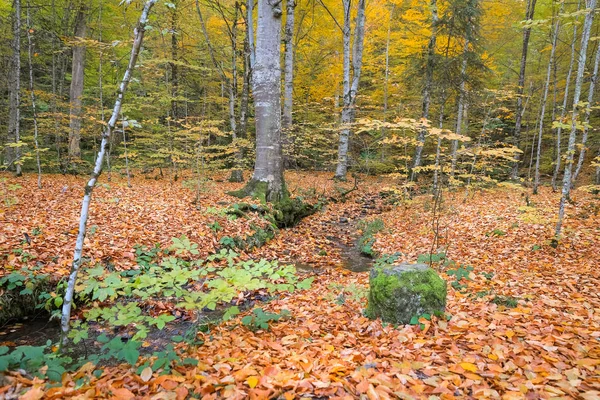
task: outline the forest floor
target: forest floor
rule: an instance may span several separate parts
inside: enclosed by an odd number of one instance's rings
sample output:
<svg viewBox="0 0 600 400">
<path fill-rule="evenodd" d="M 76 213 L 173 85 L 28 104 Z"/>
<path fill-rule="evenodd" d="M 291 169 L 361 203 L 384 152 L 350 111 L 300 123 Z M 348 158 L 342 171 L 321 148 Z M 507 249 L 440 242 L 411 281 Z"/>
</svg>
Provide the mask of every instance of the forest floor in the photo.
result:
<svg viewBox="0 0 600 400">
<path fill-rule="evenodd" d="M 277 295 L 261 307 L 274 314 L 288 309 L 291 316 L 269 324 L 269 329 L 251 330 L 239 321 L 248 311 L 199 335 L 203 345 L 176 344 L 179 357 L 197 359 L 196 365 L 176 365 L 165 375 L 159 370 L 142 372 L 128 364 L 113 363 L 94 373 L 94 367 L 87 363 L 77 371 L 63 374 L 61 383 L 52 385 L 23 371 L 9 372 L 0 381 L 0 398 L 110 398 L 119 399 L 142 398 L 162 399 L 207 398 L 404 398 L 516 398 L 600 398 L 600 199 L 576 189 L 568 206 L 563 238 L 556 249 L 550 246 L 559 197 L 545 187 L 536 197 L 520 186 L 510 185 L 480 191 L 446 190 L 437 209 L 430 195 L 404 199 L 400 196 L 379 196 L 383 189 L 396 187 L 393 181 L 366 177 L 344 202 L 329 202 L 324 209 L 292 228 L 282 230 L 262 247 L 239 253 L 239 260 L 268 258 L 295 265 L 301 275 L 316 277 L 310 289 Z M 105 175 L 94 193 L 84 252 L 92 265 L 100 263 L 116 270 L 137 269 L 134 245 L 169 245 L 173 237 L 187 236 L 203 259 L 216 251 L 222 238 L 248 234 L 254 217 L 231 220 L 213 211 L 240 201 L 225 193 L 241 185 L 227 182 L 223 178 L 205 182 L 200 202 L 195 204 L 193 182 L 135 178 L 131 189 L 121 177 L 107 183 Z M 84 177 L 44 176 L 42 190 L 37 190 L 34 175 L 18 179 L 10 177 L 0 183 L 0 258 L 3 275 L 27 265 L 41 267 L 37 272 L 62 277 L 68 273 L 73 251 Z M 362 257 L 355 244 L 367 221 L 382 220 L 383 228 L 374 234 L 373 251 L 380 254 L 401 253 L 398 261 L 415 262 L 420 255 L 431 253 L 435 231 L 440 238 L 432 253 L 442 250 L 457 266 L 433 265 L 448 282 L 447 318 L 421 319 L 419 324 L 395 327 L 364 318 L 370 260 Z M 320 195 L 339 198 L 340 188 L 327 174 L 287 172 L 286 177 L 291 193 L 313 199 Z M 458 281 L 449 268 L 468 267 L 468 277 Z M 1 327 L 3 332 L 18 332 L 22 325 Z M 209 228 L 217 220 L 220 230 Z"/>
</svg>

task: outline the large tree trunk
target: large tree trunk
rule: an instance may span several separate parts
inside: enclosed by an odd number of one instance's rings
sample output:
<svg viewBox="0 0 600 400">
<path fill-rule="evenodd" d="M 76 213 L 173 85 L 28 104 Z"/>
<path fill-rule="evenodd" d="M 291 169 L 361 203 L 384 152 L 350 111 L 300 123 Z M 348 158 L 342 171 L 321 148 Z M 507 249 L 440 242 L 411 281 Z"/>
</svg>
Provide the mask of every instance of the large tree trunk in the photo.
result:
<svg viewBox="0 0 600 400">
<path fill-rule="evenodd" d="M 578 177 L 581 171 L 585 157 L 586 147 L 589 132 L 591 108 L 593 103 L 595 88 L 597 81 L 600 59 L 600 46 L 596 49 L 596 54 L 593 73 L 591 77 L 588 94 L 587 104 L 585 113 L 584 124 L 583 122 L 584 128 L 581 143 L 582 145 L 578 160 L 577 166 L 572 179 L 572 184 L 574 184 Z"/>
<path fill-rule="evenodd" d="M 555 56 L 558 39 L 560 28 L 560 15 L 564 8 L 562 4 L 557 16 L 552 33 L 552 47 L 549 62 L 547 68 L 540 114 L 537 149 L 536 155 L 535 174 L 533 190 L 533 194 L 537 194 L 540 181 L 540 171 L 539 169 L 540 165 L 542 141 L 546 106 L 552 72 L 555 61 Z"/>
<path fill-rule="evenodd" d="M 10 62 L 9 97 L 8 141 L 17 144 L 15 148 L 7 147 L 7 161 L 9 166 L 15 170 L 18 177 L 22 174 L 21 157 L 21 153 L 19 145 L 20 139 L 20 99 L 21 61 L 20 57 L 21 49 L 21 42 L 20 38 L 21 32 L 21 4 L 20 0 L 14 0 L 13 28 L 12 53 Z"/>
<path fill-rule="evenodd" d="M 71 311 L 78 272 L 82 262 L 82 256 L 91 196 L 95 185 L 101 173 L 104 159 L 112 133 L 118 121 L 125 93 L 135 67 L 143 40 L 145 29 L 147 23 L 150 10 L 157 0 L 147 0 L 143 9 L 137 26 L 134 32 L 134 40 L 130 57 L 129 63 L 118 89 L 117 95 L 111 116 L 106 127 L 103 129 L 101 145 L 94 166 L 94 170 L 85 188 L 85 192 L 82 203 L 78 232 L 72 265 L 64 298 L 62 310 L 61 324 L 62 338 L 61 343 L 65 345 L 68 341 L 68 334 L 70 327 L 70 321 Z"/>
<path fill-rule="evenodd" d="M 517 102 L 515 116 L 516 121 L 515 123 L 514 138 L 515 146 L 519 146 L 521 128 L 523 112 L 522 112 L 525 77 L 529 41 L 531 32 L 531 28 L 528 24 L 523 30 L 523 44 L 521 60 L 517 93 Z M 535 10 L 536 0 L 527 0 L 526 21 L 532 20 L 534 15 Z M 516 179 L 518 175 L 519 159 L 518 152 L 516 158 L 511 175 L 512 179 Z"/>
<path fill-rule="evenodd" d="M 360 78 L 362 66 L 362 57 L 364 45 L 365 5 L 366 0 L 359 0 L 354 37 L 354 42 L 352 59 L 353 75 L 351 84 L 350 81 L 350 36 L 351 0 L 343 0 L 344 14 L 343 39 L 343 75 L 344 103 L 341 120 L 342 126 L 339 142 L 338 151 L 338 161 L 334 178 L 345 181 L 348 167 L 348 151 L 351 131 L 349 125 L 352 121 L 354 117 L 354 109 Z"/>
<path fill-rule="evenodd" d="M 559 206 L 558 219 L 555 232 L 555 239 L 557 242 L 560 237 L 565 211 L 565 203 L 569 197 L 572 181 L 572 172 L 573 162 L 577 132 L 577 127 L 579 112 L 579 103 L 584 76 L 587 51 L 597 0 L 586 0 L 587 12 L 584 23 L 579 54 L 578 67 L 575 84 L 571 124 L 571 128 L 566 155 L 565 166 L 561 199 Z"/>
<path fill-rule="evenodd" d="M 256 62 L 253 74 L 253 85 L 255 105 L 256 140 L 256 160 L 253 176 L 244 189 L 236 194 L 241 195 L 248 195 L 259 198 L 264 201 L 278 202 L 288 196 L 284 181 L 284 174 L 281 141 L 281 76 L 280 55 L 281 19 L 282 11 L 278 0 L 258 0 L 258 15 L 256 49 Z"/>
<path fill-rule="evenodd" d="M 431 11 L 432 15 L 431 26 L 431 35 L 429 41 L 427 55 L 425 77 L 425 82 L 423 90 L 422 117 L 425 121 L 429 118 L 429 112 L 431 100 L 431 93 L 433 81 L 433 76 L 435 64 L 435 50 L 437 38 L 437 27 L 439 19 L 437 9 L 437 0 L 431 0 Z M 428 131 L 424 128 L 418 132 L 413 165 L 413 169 L 411 172 L 411 181 L 416 178 L 415 168 L 418 168 L 421 164 L 421 160 L 422 152 L 425 141 L 425 136 Z"/>
<path fill-rule="evenodd" d="M 81 127 L 82 99 L 84 87 L 84 70 L 86 47 L 82 45 L 77 45 L 73 47 L 72 68 L 72 74 L 70 90 L 70 119 L 69 142 L 69 158 L 80 158 L 81 154 L 80 144 L 81 136 Z M 87 28 L 86 19 L 86 4 L 83 0 L 77 13 L 74 34 L 76 40 L 85 38 Z"/>
<path fill-rule="evenodd" d="M 579 17 L 577 15 L 576 21 L 573 25 L 573 36 L 571 44 L 571 53 L 569 67 L 567 75 L 562 107 L 559 121 L 563 123 L 566 115 L 569 95 L 569 91 L 572 73 L 574 65 L 576 50 L 576 45 Z M 555 167 L 552 179 L 552 187 L 553 191 L 557 191 L 557 186 L 558 176 L 560 171 L 562 158 L 561 150 L 562 132 L 562 126 L 559 126 L 556 131 L 556 152 Z M 581 0 L 578 0 L 577 10 L 579 12 Z"/>
</svg>

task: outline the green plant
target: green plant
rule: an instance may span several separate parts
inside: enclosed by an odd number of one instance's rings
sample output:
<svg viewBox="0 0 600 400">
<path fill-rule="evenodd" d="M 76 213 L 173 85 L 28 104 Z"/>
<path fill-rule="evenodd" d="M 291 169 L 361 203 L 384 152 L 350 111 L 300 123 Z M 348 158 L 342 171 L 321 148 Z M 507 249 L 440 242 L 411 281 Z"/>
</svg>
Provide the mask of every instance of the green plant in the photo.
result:
<svg viewBox="0 0 600 400">
<path fill-rule="evenodd" d="M 40 346 L 19 346 L 10 351 L 8 347 L 4 346 L 0 346 L 0 372 L 11 370 L 22 369 L 37 377 L 50 379 L 52 381 L 60 381 L 63 374 L 66 370 L 66 366 L 72 363 L 72 359 L 51 351 L 52 341 L 49 340 L 46 345 Z"/>
<path fill-rule="evenodd" d="M 445 252 L 438 253 L 431 253 L 433 254 L 428 253 L 422 254 L 418 256 L 417 261 L 418 263 L 435 264 L 440 265 L 446 267 L 452 266 L 456 264 L 454 261 L 448 258 Z"/>
<path fill-rule="evenodd" d="M 191 242 L 184 234 L 179 238 L 172 238 L 173 243 L 169 250 L 174 250 L 176 255 L 185 255 L 189 254 L 194 255 L 198 255 L 199 253 L 198 248 L 198 244 Z"/>
<path fill-rule="evenodd" d="M 212 231 L 216 233 L 217 232 L 221 230 L 222 230 L 222 228 L 218 221 L 214 221 L 213 223 L 209 225 L 209 227 Z"/>
<path fill-rule="evenodd" d="M 507 232 L 503 231 L 499 229 L 494 229 L 493 231 L 485 233 L 487 234 L 485 235 L 489 237 L 496 236 L 494 237 L 499 237 L 507 235 Z"/>
<path fill-rule="evenodd" d="M 98 342 L 103 343 L 101 350 L 98 354 L 94 354 L 89 357 L 92 362 L 106 361 L 111 359 L 128 362 L 132 366 L 136 364 L 140 355 L 139 349 L 143 343 L 141 342 L 133 340 L 123 340 L 121 337 L 117 336 L 111 339 L 104 334 L 97 337 Z"/>
<path fill-rule="evenodd" d="M 361 253 L 370 257 L 373 257 L 377 255 L 376 251 L 373 250 L 373 246 L 376 240 L 374 235 L 383 230 L 385 226 L 382 220 L 378 218 L 369 222 L 364 220 L 359 222 L 358 227 L 362 232 L 362 234 L 358 241 L 358 245 Z"/>
<path fill-rule="evenodd" d="M 467 280 L 471 280 L 469 276 L 473 270 L 473 266 L 462 266 L 455 269 L 451 269 L 446 271 L 447 275 L 454 276 L 455 280 L 451 282 L 451 286 L 456 290 L 461 290 L 466 289 L 467 285 L 460 282 L 464 279 Z"/>
<path fill-rule="evenodd" d="M 515 297 L 509 296 L 496 295 L 492 300 L 491 302 L 498 305 L 504 306 L 508 308 L 517 308 L 519 299 Z"/>
<path fill-rule="evenodd" d="M 269 330 L 269 322 L 276 322 L 282 319 L 289 318 L 291 315 L 289 311 L 284 309 L 278 314 L 266 312 L 261 308 L 258 308 L 253 310 L 252 314 L 247 316 L 243 317 L 241 321 L 244 326 L 253 331 L 261 330 Z"/>
</svg>

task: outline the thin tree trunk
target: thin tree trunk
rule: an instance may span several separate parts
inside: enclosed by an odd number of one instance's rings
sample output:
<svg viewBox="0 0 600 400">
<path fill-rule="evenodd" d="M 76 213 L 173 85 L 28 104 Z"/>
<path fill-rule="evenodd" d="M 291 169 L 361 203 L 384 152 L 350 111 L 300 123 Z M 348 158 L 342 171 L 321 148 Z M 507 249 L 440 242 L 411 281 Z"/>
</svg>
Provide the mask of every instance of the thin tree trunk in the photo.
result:
<svg viewBox="0 0 600 400">
<path fill-rule="evenodd" d="M 522 122 L 522 99 L 524 92 L 525 76 L 528 51 L 528 47 L 531 31 L 531 26 L 527 25 L 523 30 L 523 44 L 521 60 L 517 93 L 517 104 L 515 114 L 516 121 L 515 124 L 514 138 L 515 146 L 519 146 L 521 126 Z M 526 23 L 533 19 L 537 0 L 527 0 L 526 19 Z M 519 161 L 520 163 L 518 152 L 515 157 L 516 159 L 512 169 L 511 178 L 516 179 L 518 175 Z"/>
<path fill-rule="evenodd" d="M 81 153 L 80 143 L 81 137 L 81 126 L 82 100 L 84 85 L 84 70 L 86 46 L 80 45 L 75 45 L 72 50 L 73 54 L 72 65 L 72 77 L 70 91 L 70 119 L 69 142 L 69 158 L 81 158 Z M 75 40 L 85 39 L 87 27 L 86 18 L 86 3 L 82 1 L 77 13 L 74 34 Z"/>
<path fill-rule="evenodd" d="M 439 172 L 441 160 L 441 148 L 442 140 L 441 135 L 438 138 L 436 149 L 435 164 L 433 183 L 433 192 L 436 193 L 438 189 L 439 176 Z M 440 107 L 439 124 L 439 129 L 442 130 L 443 128 L 443 124 L 445 104 L 447 100 L 444 92 L 442 95 L 443 99 Z"/>
<path fill-rule="evenodd" d="M 29 73 L 29 86 L 32 105 L 32 109 L 34 129 L 34 141 L 36 156 L 36 161 L 38 173 L 37 185 L 40 190 L 42 187 L 41 180 L 42 176 L 40 158 L 40 153 L 38 139 L 38 126 L 36 104 L 36 99 L 34 89 L 33 59 L 33 51 L 32 34 L 34 31 L 31 21 L 30 10 L 30 5 L 29 0 L 27 2 L 27 10 L 26 14 L 27 22 L 28 55 Z"/>
<path fill-rule="evenodd" d="M 596 54 L 593 73 L 590 81 L 587 104 L 583 126 L 584 126 L 581 143 L 582 145 L 578 160 L 577 166 L 572 179 L 572 184 L 575 183 L 581 171 L 585 157 L 586 147 L 589 132 L 591 108 L 593 103 L 595 88 L 597 81 L 600 59 L 600 45 L 596 50 Z"/>
<path fill-rule="evenodd" d="M 559 206 L 558 219 L 555 232 L 555 241 L 559 240 L 565 212 L 565 203 L 570 196 L 570 192 L 572 181 L 572 171 L 577 131 L 577 121 L 579 114 L 579 104 L 582 85 L 583 83 L 587 51 L 597 0 L 586 0 L 587 12 L 584 23 L 579 54 L 578 67 L 575 84 L 571 125 L 571 130 L 569 138 L 566 156 L 561 199 Z"/>
<path fill-rule="evenodd" d="M 126 121 L 123 113 L 121 112 L 122 129 L 123 143 L 124 149 L 125 163 L 126 169 L 127 185 L 130 189 L 132 187 L 131 182 L 131 178 L 129 166 L 128 152 L 127 149 L 126 127 Z"/>
<path fill-rule="evenodd" d="M 61 324 L 62 338 L 61 342 L 64 346 L 68 341 L 68 335 L 70 327 L 70 321 L 71 311 L 78 272 L 82 261 L 82 256 L 91 196 L 95 185 L 102 171 L 103 162 L 111 135 L 117 123 L 120 113 L 124 96 L 133 73 L 143 40 L 145 29 L 147 23 L 150 10 L 157 0 L 148 0 L 143 9 L 137 26 L 134 31 L 134 40 L 130 57 L 129 63 L 119 87 L 112 114 L 107 126 L 103 128 L 102 140 L 91 177 L 86 186 L 81 209 L 78 232 L 72 266 L 65 293 L 62 311 Z"/>
<path fill-rule="evenodd" d="M 178 31 L 178 4 L 177 0 L 172 0 L 173 6 L 170 8 L 171 12 L 171 58 L 170 67 L 171 77 L 170 81 L 171 85 L 171 112 L 175 125 L 178 126 L 179 113 L 177 100 L 179 88 L 178 89 L 179 83 L 178 58 L 178 37 L 177 39 Z"/>
<path fill-rule="evenodd" d="M 342 128 L 340 135 L 338 150 L 338 161 L 334 178 L 345 181 L 348 167 L 348 151 L 351 131 L 349 125 L 352 121 L 354 117 L 354 110 L 362 66 L 362 57 L 364 45 L 365 5 L 366 0 L 359 0 L 354 37 L 354 41 L 352 62 L 353 72 L 352 83 L 350 83 L 350 28 L 351 0 L 343 0 L 344 8 L 343 47 L 343 68 L 344 106 L 342 112 Z"/>
<path fill-rule="evenodd" d="M 537 150 L 536 154 L 535 173 L 533 190 L 533 194 L 537 194 L 540 181 L 540 168 L 541 152 L 546 106 L 552 72 L 554 66 L 556 49 L 560 30 L 560 15 L 565 7 L 561 4 L 552 33 L 552 47 L 549 62 L 547 68 L 542 101 L 539 123 L 538 136 Z"/>
<path fill-rule="evenodd" d="M 563 99 L 563 103 L 560 116 L 560 123 L 562 124 L 566 116 L 571 78 L 574 65 L 576 50 L 576 44 L 578 25 L 579 17 L 578 15 L 575 22 L 573 25 L 573 38 L 571 44 L 571 51 L 570 62 L 566 80 L 565 92 Z M 552 179 L 552 187 L 553 191 L 557 191 L 557 182 L 562 160 L 561 148 L 562 134 L 562 126 L 559 125 L 556 132 L 556 154 L 555 167 Z M 581 0 L 578 0 L 577 11 L 580 9 Z"/>
<path fill-rule="evenodd" d="M 249 52 L 250 81 L 252 82 L 252 72 L 255 67 L 255 50 L 254 29 L 253 14 L 254 4 L 254 0 L 246 0 L 247 16 L 247 21 L 246 23 Z"/>
<path fill-rule="evenodd" d="M 20 142 L 20 100 L 21 61 L 20 57 L 21 49 L 21 0 L 14 0 L 13 28 L 12 53 L 10 64 L 9 97 L 9 107 L 8 138 L 9 142 L 15 143 L 15 148 L 7 147 L 7 160 L 9 165 L 13 166 L 17 176 L 22 174 Z"/>
<path fill-rule="evenodd" d="M 431 28 L 432 32 L 429 40 L 426 65 L 425 78 L 425 84 L 423 90 L 422 117 L 426 121 L 429 117 L 429 112 L 431 100 L 431 94 L 433 82 L 433 76 L 435 65 L 435 50 L 437 38 L 437 27 L 439 20 L 437 9 L 437 0 L 431 0 L 431 4 L 430 6 L 432 15 Z M 413 166 L 411 173 L 411 180 L 415 180 L 417 173 L 416 175 L 415 169 L 420 167 L 423 147 L 425 142 L 425 136 L 428 131 L 424 128 L 419 130 L 417 137 L 417 144 L 415 151 Z"/>
<path fill-rule="evenodd" d="M 463 119 L 465 107 L 466 87 L 466 72 L 468 61 L 467 55 L 469 44 L 469 39 L 466 39 L 463 54 L 463 60 L 461 68 L 461 81 L 459 91 L 458 107 L 456 127 L 455 131 L 457 135 L 460 135 L 462 131 Z M 451 154 L 451 177 L 454 178 L 455 174 L 457 160 L 458 146 L 458 140 L 453 140 Z"/>
<path fill-rule="evenodd" d="M 258 0 L 258 13 L 256 55 L 256 62 L 253 74 L 253 84 L 255 104 L 256 144 L 256 159 L 253 177 L 243 189 L 235 195 L 248 195 L 259 198 L 265 201 L 277 202 L 288 196 L 284 181 L 284 173 L 281 140 L 281 70 L 280 55 L 281 19 L 282 11 L 278 0 Z"/>
<path fill-rule="evenodd" d="M 295 0 L 287 0 L 286 10 L 287 8 L 284 39 L 285 48 L 284 63 L 284 102 L 282 120 L 282 125 L 283 129 L 287 129 L 291 128 L 293 121 L 292 117 L 293 99 L 293 90 L 294 50 L 293 45 L 294 23 L 294 12 L 296 5 Z M 288 142 L 287 134 L 284 133 L 284 145 Z"/>
</svg>

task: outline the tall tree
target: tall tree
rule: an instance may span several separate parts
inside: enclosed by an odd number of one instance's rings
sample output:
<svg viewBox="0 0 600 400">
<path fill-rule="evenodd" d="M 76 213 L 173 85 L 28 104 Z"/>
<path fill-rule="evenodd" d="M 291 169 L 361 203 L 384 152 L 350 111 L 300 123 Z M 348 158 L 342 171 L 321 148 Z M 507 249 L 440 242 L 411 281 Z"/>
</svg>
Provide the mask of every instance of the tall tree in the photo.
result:
<svg viewBox="0 0 600 400">
<path fill-rule="evenodd" d="M 285 129 L 289 129 L 292 125 L 293 92 L 294 48 L 293 44 L 294 24 L 294 12 L 296 5 L 295 0 L 287 0 L 286 9 L 286 18 L 284 40 L 285 49 L 284 62 L 284 101 L 282 121 L 282 127 Z"/>
<path fill-rule="evenodd" d="M 425 81 L 422 94 L 422 112 L 421 117 L 425 120 L 429 119 L 429 115 L 431 100 L 431 94 L 433 83 L 433 76 L 435 65 L 435 51 L 437 39 L 437 32 L 439 20 L 437 6 L 437 0 L 431 0 L 430 6 L 431 12 L 431 33 L 427 49 L 425 75 Z M 411 173 L 411 180 L 414 180 L 416 176 L 415 169 L 421 165 L 421 159 L 423 148 L 425 141 L 425 136 L 427 132 L 426 128 L 419 130 L 417 137 L 417 144 L 415 150 L 413 166 Z"/>
<path fill-rule="evenodd" d="M 70 91 L 70 118 L 69 141 L 69 158 L 79 158 L 81 155 L 80 140 L 81 142 L 81 125 L 82 105 L 84 85 L 84 71 L 86 46 L 82 44 L 75 44 L 72 51 L 73 55 L 72 60 L 72 71 Z M 87 27 L 87 5 L 85 1 L 81 1 L 76 16 L 74 32 L 74 40 L 79 41 L 85 38 Z"/>
<path fill-rule="evenodd" d="M 143 40 L 146 26 L 148 21 L 149 12 L 157 0 L 147 0 L 142 11 L 140 18 L 134 32 L 134 40 L 128 65 L 118 88 L 116 98 L 111 116 L 107 124 L 103 129 L 101 144 L 96 158 L 92 175 L 86 186 L 81 208 L 79 225 L 74 254 L 62 308 L 61 324 L 62 338 L 61 343 L 65 345 L 68 341 L 68 335 L 70 327 L 70 318 L 78 272 L 82 262 L 83 247 L 85 238 L 89 209 L 92 193 L 96 183 L 101 173 L 105 156 L 109 146 L 109 142 L 119 118 L 124 97 L 126 91 L 132 76 L 138 57 Z"/>
<path fill-rule="evenodd" d="M 555 56 L 558 40 L 560 28 L 560 15 L 562 12 L 564 7 L 562 3 L 557 16 L 555 16 L 555 22 L 553 25 L 551 37 L 552 46 L 546 73 L 546 77 L 544 85 L 540 116 L 538 130 L 538 139 L 536 156 L 535 173 L 533 193 L 537 195 L 540 181 L 540 168 L 541 152 L 546 106 L 552 72 L 555 61 Z"/>
<path fill-rule="evenodd" d="M 36 155 L 36 161 L 38 176 L 37 184 L 38 188 L 42 188 L 41 180 L 42 176 L 40 157 L 40 152 L 38 138 L 38 124 L 36 102 L 36 98 L 34 90 L 33 54 L 34 52 L 33 47 L 32 34 L 35 32 L 31 20 L 31 8 L 29 0 L 27 0 L 27 6 L 26 19 L 27 25 L 28 55 L 29 77 L 29 83 L 30 95 L 32 106 L 32 110 L 34 130 L 34 143 Z"/>
<path fill-rule="evenodd" d="M 351 79 L 350 66 L 350 52 L 351 30 L 350 24 L 351 14 L 351 0 L 343 0 L 344 23 L 343 28 L 343 106 L 341 118 L 342 128 L 341 127 L 338 149 L 338 161 L 334 178 L 345 181 L 348 167 L 348 154 L 351 131 L 349 125 L 352 121 L 354 117 L 356 98 L 361 74 L 364 43 L 365 21 L 365 6 L 366 0 L 359 0 L 354 35 L 352 62 L 353 75 Z"/>
<path fill-rule="evenodd" d="M 253 74 L 253 84 L 255 107 L 256 141 L 256 158 L 253 177 L 237 195 L 248 195 L 272 202 L 277 202 L 287 197 L 288 193 L 285 184 L 281 140 L 281 68 L 280 57 L 281 19 L 282 15 L 281 2 L 277 0 L 258 0 L 258 12 L 255 63 Z"/>
<path fill-rule="evenodd" d="M 519 146 L 520 135 L 522 122 L 523 110 L 523 100 L 526 68 L 531 28 L 530 22 L 533 18 L 535 12 L 536 0 L 527 0 L 527 5 L 525 18 L 526 20 L 526 24 L 523 30 L 523 44 L 522 51 L 519 74 L 519 78 L 517 90 L 517 101 L 515 115 L 515 128 L 513 136 L 514 136 L 515 146 Z M 516 153 L 516 158 L 511 175 L 512 179 L 516 179 L 518 175 L 519 159 L 518 153 Z"/>
<path fill-rule="evenodd" d="M 553 191 L 557 191 L 557 183 L 562 161 L 561 145 L 562 137 L 562 124 L 566 116 L 569 97 L 569 92 L 572 74 L 574 66 L 576 53 L 576 47 L 579 15 L 578 14 L 576 20 L 573 26 L 573 37 L 571 43 L 571 52 L 569 65 L 566 79 L 566 83 L 564 91 L 563 102 L 560 115 L 560 120 L 561 124 L 559 124 L 556 130 L 556 151 L 555 168 L 553 173 L 552 182 L 551 182 Z M 577 4 L 577 13 L 580 10 L 581 0 L 579 0 Z"/>
<path fill-rule="evenodd" d="M 22 173 L 20 142 L 20 114 L 21 66 L 21 0 L 14 0 L 13 5 L 13 9 L 12 22 L 13 26 L 12 53 L 10 61 L 9 82 L 9 109 L 8 132 L 8 140 L 14 142 L 14 147 L 9 146 L 7 149 L 7 160 L 9 164 L 15 171 L 19 177 Z"/>
<path fill-rule="evenodd" d="M 597 46 L 593 72 L 590 80 L 587 103 L 585 112 L 585 116 L 583 124 L 583 132 L 581 142 L 581 147 L 576 168 L 572 179 L 573 183 L 576 181 L 582 169 L 585 157 L 587 143 L 589 132 L 591 111 L 594 97 L 600 63 L 600 46 Z"/>
<path fill-rule="evenodd" d="M 560 237 L 565 211 L 565 205 L 568 198 L 569 200 L 572 181 L 572 171 L 575 149 L 580 104 L 579 103 L 584 77 L 588 43 L 589 43 L 591 29 L 594 17 L 597 0 L 586 0 L 587 13 L 585 17 L 579 54 L 577 75 L 576 76 L 573 100 L 573 106 L 571 122 L 571 128 L 566 155 L 562 190 L 558 214 L 558 219 L 555 231 L 555 244 Z"/>
</svg>

